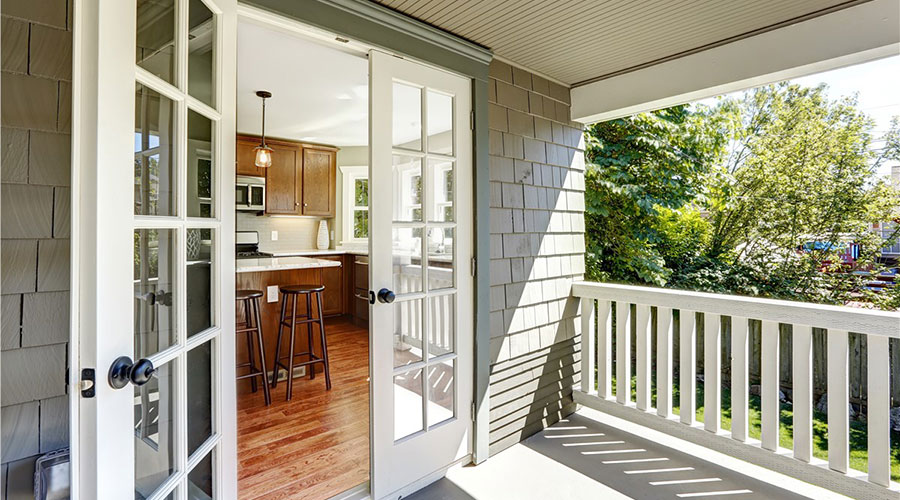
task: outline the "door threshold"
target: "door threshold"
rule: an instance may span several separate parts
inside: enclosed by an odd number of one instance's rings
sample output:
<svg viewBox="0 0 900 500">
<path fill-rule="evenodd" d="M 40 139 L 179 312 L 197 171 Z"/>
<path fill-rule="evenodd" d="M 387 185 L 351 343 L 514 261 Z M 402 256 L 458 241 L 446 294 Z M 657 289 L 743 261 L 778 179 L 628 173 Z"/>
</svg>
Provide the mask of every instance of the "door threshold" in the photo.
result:
<svg viewBox="0 0 900 500">
<path fill-rule="evenodd" d="M 369 481 L 365 481 L 365 482 L 351 488 L 328 499 L 329 500 L 366 500 L 370 498 L 370 488 Z"/>
</svg>

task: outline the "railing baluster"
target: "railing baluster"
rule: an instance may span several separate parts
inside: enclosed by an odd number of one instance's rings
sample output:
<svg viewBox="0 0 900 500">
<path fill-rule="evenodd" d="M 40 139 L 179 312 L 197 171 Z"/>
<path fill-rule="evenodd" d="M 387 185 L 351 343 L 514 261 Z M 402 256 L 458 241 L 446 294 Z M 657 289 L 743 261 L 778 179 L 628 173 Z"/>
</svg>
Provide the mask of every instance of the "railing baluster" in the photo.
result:
<svg viewBox="0 0 900 500">
<path fill-rule="evenodd" d="M 657 387 L 657 414 L 662 417 L 667 418 L 672 414 L 672 346 L 673 334 L 672 309 L 667 307 L 657 307 L 657 343 L 656 347 L 657 359 L 656 375 Z"/>
<path fill-rule="evenodd" d="M 631 308 L 629 303 L 621 301 L 616 301 L 616 376 L 617 380 L 616 391 L 616 398 L 619 403 L 624 404 L 631 401 L 630 392 L 631 365 L 630 360 L 630 337 Z"/>
<path fill-rule="evenodd" d="M 611 383 L 612 379 L 611 369 L 612 365 L 612 325 L 611 302 L 607 300 L 598 300 L 597 309 L 597 323 L 599 332 L 597 344 L 598 388 L 598 396 L 604 399 L 608 399 L 612 397 Z"/>
<path fill-rule="evenodd" d="M 596 335 L 594 327 L 594 321 L 595 317 L 594 312 L 594 299 L 581 298 L 581 318 L 582 322 L 581 327 L 581 390 L 586 393 L 590 394 L 594 393 L 595 381 L 595 341 Z"/>
<path fill-rule="evenodd" d="M 694 311 L 681 309 L 680 314 L 680 330 L 679 355 L 680 361 L 679 374 L 679 382 L 680 394 L 679 398 L 680 414 L 680 421 L 685 424 L 694 425 L 696 417 L 695 399 L 696 383 L 696 320 Z"/>
<path fill-rule="evenodd" d="M 636 400 L 636 408 L 647 411 L 650 407 L 651 399 L 650 395 L 651 369 L 650 353 L 651 335 L 650 306 L 639 304 L 636 308 L 636 380 L 637 389 Z"/>
<path fill-rule="evenodd" d="M 849 459 L 849 447 L 848 382 L 849 360 L 848 331 L 829 329 L 827 335 L 827 369 L 828 443 L 828 457 L 829 467 L 834 470 L 846 473 L 848 469 Z"/>
<path fill-rule="evenodd" d="M 748 433 L 748 356 L 749 347 L 748 338 L 748 318 L 733 316 L 731 322 L 731 341 L 732 349 L 731 372 L 731 407 L 732 421 L 731 434 L 733 438 L 739 441 L 746 441 Z"/>
<path fill-rule="evenodd" d="M 777 450 L 779 442 L 779 416 L 780 412 L 779 389 L 779 327 L 778 322 L 762 320 L 761 343 L 761 439 L 763 448 L 773 451 Z"/>
<path fill-rule="evenodd" d="M 868 462 L 868 481 L 887 487 L 890 485 L 890 445 L 891 441 L 889 415 L 890 409 L 889 404 L 890 374 L 889 351 L 889 338 L 879 336 L 867 335 L 867 404 Z"/>
<path fill-rule="evenodd" d="M 793 456 L 801 461 L 810 462 L 812 455 L 812 332 L 810 326 L 794 324 L 792 338 L 793 418 Z"/>
<path fill-rule="evenodd" d="M 721 318 L 719 314 L 705 313 L 704 318 L 704 427 L 707 431 L 716 433 L 720 430 L 721 412 Z"/>
</svg>

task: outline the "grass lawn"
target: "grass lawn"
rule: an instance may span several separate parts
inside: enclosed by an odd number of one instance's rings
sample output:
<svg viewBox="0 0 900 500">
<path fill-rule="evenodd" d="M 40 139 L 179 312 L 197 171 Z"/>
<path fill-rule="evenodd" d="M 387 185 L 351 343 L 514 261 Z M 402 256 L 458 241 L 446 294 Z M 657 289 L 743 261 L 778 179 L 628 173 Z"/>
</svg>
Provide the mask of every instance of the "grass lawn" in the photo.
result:
<svg viewBox="0 0 900 500">
<path fill-rule="evenodd" d="M 849 433 L 850 439 L 850 467 L 867 473 L 868 465 L 867 440 L 867 427 L 865 423 L 851 420 Z M 826 460 L 828 456 L 827 427 L 827 414 L 813 410 L 813 456 Z M 782 402 L 780 410 L 780 446 L 787 449 L 793 449 L 792 425 L 793 421 L 792 406 Z M 761 435 L 761 401 L 759 396 L 749 395 L 749 436 L 758 440 Z M 900 433 L 891 432 L 891 480 L 900 482 Z M 731 430 L 731 397 L 730 388 L 723 387 L 721 398 L 721 428 Z M 696 395 L 696 420 L 703 422 L 704 418 L 703 398 L 704 398 L 703 384 L 698 381 Z M 679 387 L 677 382 L 674 386 L 673 413 L 680 414 L 678 403 L 680 396 Z M 631 383 L 632 401 L 636 399 L 636 378 L 632 377 Z M 652 389 L 652 401 L 655 406 L 656 400 L 656 385 Z M 615 392 L 616 381 L 613 376 L 612 387 Z"/>
</svg>

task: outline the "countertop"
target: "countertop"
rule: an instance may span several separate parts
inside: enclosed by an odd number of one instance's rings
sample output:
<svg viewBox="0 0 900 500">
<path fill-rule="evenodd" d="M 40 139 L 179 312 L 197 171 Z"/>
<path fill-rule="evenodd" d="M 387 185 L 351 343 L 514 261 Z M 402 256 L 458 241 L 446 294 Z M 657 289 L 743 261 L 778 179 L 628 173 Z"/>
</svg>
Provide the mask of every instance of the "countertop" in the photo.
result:
<svg viewBox="0 0 900 500">
<path fill-rule="evenodd" d="M 274 257 L 304 256 L 348 254 L 355 255 L 368 255 L 368 249 L 364 247 L 362 248 L 356 248 L 344 247 L 346 248 L 326 249 L 325 250 L 311 249 L 271 248 L 260 248 L 262 252 L 272 253 Z"/>
<path fill-rule="evenodd" d="M 339 267 L 342 263 L 332 260 L 318 259 L 302 256 L 289 256 L 285 257 L 277 256 L 279 257 L 248 259 L 236 259 L 236 273 L 273 271 L 278 270 L 307 269 L 311 269 L 329 267 Z"/>
</svg>

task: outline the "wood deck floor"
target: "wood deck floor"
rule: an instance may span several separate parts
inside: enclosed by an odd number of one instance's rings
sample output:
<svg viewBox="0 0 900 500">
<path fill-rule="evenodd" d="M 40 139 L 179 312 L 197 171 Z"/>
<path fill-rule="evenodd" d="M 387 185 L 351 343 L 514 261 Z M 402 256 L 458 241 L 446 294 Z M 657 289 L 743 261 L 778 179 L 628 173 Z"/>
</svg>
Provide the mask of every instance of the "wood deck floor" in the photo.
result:
<svg viewBox="0 0 900 500">
<path fill-rule="evenodd" d="M 315 379 L 295 378 L 293 398 L 289 403 L 285 401 L 286 383 L 280 382 L 272 394 L 273 404 L 266 408 L 262 392 L 238 395 L 238 485 L 240 499 L 325 499 L 365 482 L 369 474 L 369 408 L 368 331 L 344 319 L 326 319 L 326 325 L 333 389 L 326 392 L 324 374 L 318 372 Z M 270 361 L 273 353 L 266 353 Z"/>
</svg>

